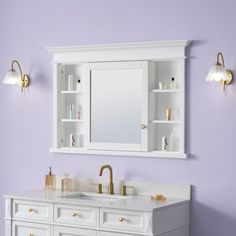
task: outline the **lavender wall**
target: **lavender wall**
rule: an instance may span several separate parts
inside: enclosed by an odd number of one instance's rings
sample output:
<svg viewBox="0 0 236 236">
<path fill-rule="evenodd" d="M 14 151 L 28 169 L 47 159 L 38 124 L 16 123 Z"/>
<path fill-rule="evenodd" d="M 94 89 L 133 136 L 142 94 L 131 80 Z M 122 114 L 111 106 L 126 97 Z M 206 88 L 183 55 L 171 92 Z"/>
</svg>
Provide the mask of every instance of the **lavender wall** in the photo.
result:
<svg viewBox="0 0 236 236">
<path fill-rule="evenodd" d="M 236 41 L 235 14 L 236 4 L 235 0 L 197 0 L 181 0 L 177 1 L 163 0 L 46 0 L 37 1 L 26 0 L 0 0 L 0 78 L 3 78 L 11 60 L 15 58 L 20 60 L 25 71 L 29 72 L 32 78 L 32 85 L 28 96 L 23 97 L 15 87 L 0 85 L 0 187 L 0 194 L 25 190 L 42 188 L 44 175 L 49 165 L 53 165 L 58 175 L 68 172 L 77 175 L 92 177 L 97 176 L 100 164 L 109 163 L 114 167 L 115 178 L 139 180 L 185 183 L 194 185 L 192 209 L 192 236 L 211 236 L 234 235 L 236 230 L 236 185 L 235 168 L 236 164 L 235 151 L 236 115 L 236 83 L 229 87 L 226 96 L 221 91 L 219 85 L 211 83 L 206 83 L 204 79 L 208 69 L 215 59 L 216 53 L 220 50 L 224 52 L 227 66 L 236 72 Z M 190 159 L 186 160 L 174 160 L 93 156 L 59 155 L 49 153 L 52 137 L 52 86 L 51 57 L 44 48 L 48 46 L 72 45 L 161 40 L 174 40 L 177 39 L 195 40 L 189 51 L 187 104 L 188 108 L 188 144 Z M 0 219 L 4 214 L 4 203 L 1 199 L 0 206 Z M 0 235 L 3 235 L 3 221 L 1 221 L 0 230 Z"/>
</svg>

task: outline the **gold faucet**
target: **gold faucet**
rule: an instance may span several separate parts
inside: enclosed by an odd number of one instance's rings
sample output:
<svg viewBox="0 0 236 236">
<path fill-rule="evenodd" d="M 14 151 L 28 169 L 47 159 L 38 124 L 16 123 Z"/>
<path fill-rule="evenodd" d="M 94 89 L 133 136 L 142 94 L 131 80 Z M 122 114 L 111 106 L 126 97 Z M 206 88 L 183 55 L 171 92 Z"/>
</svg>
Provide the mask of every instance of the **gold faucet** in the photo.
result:
<svg viewBox="0 0 236 236">
<path fill-rule="evenodd" d="M 111 166 L 109 165 L 103 165 L 100 170 L 99 176 L 102 176 L 104 168 L 105 169 L 109 169 L 110 175 L 109 192 L 109 194 L 114 194 L 114 190 L 113 175 L 113 171 Z"/>
</svg>

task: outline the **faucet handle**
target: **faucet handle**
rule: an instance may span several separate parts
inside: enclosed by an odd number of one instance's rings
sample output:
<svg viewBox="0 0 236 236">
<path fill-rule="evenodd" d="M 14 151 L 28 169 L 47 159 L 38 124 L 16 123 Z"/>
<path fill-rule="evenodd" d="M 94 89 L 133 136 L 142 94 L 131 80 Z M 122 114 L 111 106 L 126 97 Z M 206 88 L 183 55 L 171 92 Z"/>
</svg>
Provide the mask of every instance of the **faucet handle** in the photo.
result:
<svg viewBox="0 0 236 236">
<path fill-rule="evenodd" d="M 123 196 L 127 196 L 127 188 L 135 189 L 134 188 L 133 186 L 129 186 L 123 185 L 121 191 L 121 195 Z"/>
<path fill-rule="evenodd" d="M 103 194 L 102 188 L 103 188 L 101 183 L 93 183 L 91 184 L 97 186 L 97 193 L 101 194 L 102 192 Z"/>
</svg>

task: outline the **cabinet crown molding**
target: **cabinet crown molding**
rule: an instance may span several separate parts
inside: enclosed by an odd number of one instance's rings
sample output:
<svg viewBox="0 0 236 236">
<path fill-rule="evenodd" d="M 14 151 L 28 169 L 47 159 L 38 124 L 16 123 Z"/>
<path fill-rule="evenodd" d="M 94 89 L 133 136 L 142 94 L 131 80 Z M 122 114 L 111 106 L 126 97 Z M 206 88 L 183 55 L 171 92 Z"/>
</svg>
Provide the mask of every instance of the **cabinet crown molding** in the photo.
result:
<svg viewBox="0 0 236 236">
<path fill-rule="evenodd" d="M 158 60 L 181 59 L 185 59 L 185 48 L 192 42 L 188 40 L 172 40 L 170 41 L 160 41 L 138 42 L 123 43 L 107 44 L 97 44 L 73 46 L 47 47 L 46 48 L 49 52 L 53 53 L 53 62 L 55 63 L 62 62 L 60 63 L 87 62 L 109 61 L 130 60 Z"/>
<path fill-rule="evenodd" d="M 108 50 L 119 49 L 140 48 L 145 48 L 166 47 L 185 47 L 187 46 L 192 42 L 188 40 L 171 40 L 169 41 L 159 41 L 139 42 L 120 43 L 102 44 L 93 44 L 74 46 L 68 46 L 50 47 L 46 47 L 46 50 L 53 53 L 68 52 L 82 51 L 86 51 L 93 50 L 91 51 L 98 50 Z"/>
</svg>

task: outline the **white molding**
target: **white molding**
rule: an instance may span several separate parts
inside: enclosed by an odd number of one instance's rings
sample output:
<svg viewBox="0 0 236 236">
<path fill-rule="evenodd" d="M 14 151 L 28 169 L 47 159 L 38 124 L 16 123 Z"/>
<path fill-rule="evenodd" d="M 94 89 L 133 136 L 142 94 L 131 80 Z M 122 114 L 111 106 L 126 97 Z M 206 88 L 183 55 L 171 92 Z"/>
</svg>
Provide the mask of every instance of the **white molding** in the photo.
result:
<svg viewBox="0 0 236 236">
<path fill-rule="evenodd" d="M 138 157 L 150 157 L 157 158 L 155 157 L 164 158 L 168 158 L 185 159 L 187 158 L 187 154 L 178 152 L 166 152 L 156 151 L 144 152 L 124 151 L 119 151 L 113 150 L 115 151 L 110 150 L 106 151 L 100 150 L 90 150 L 83 148 L 52 148 L 54 147 L 50 148 L 50 152 L 55 153 L 67 153 L 74 154 L 93 155 L 104 155 L 115 156 Z"/>
<path fill-rule="evenodd" d="M 10 218 L 12 213 L 11 211 L 12 203 L 11 199 L 6 198 L 5 201 L 5 216 L 6 218 Z"/>
<path fill-rule="evenodd" d="M 138 48 L 145 48 L 166 47 L 171 47 L 175 46 L 180 47 L 185 47 L 187 46 L 192 42 L 188 40 L 170 40 L 168 41 L 159 41 L 139 42 L 120 43 L 108 44 L 93 44 L 89 45 L 71 46 L 50 47 L 46 47 L 46 49 L 50 52 L 54 53 L 67 52 L 84 51 L 105 50 L 123 49 Z"/>
<path fill-rule="evenodd" d="M 49 47 L 45 48 L 50 52 L 53 53 L 53 63 L 71 64 L 81 62 L 121 61 L 130 60 L 164 60 L 169 59 L 173 60 L 178 59 L 185 59 L 185 49 L 191 42 L 187 40 L 176 40 L 174 41 L 159 41 L 127 43 L 110 44 L 98 45 L 85 45 L 75 46 L 53 47 Z"/>
<path fill-rule="evenodd" d="M 12 236 L 12 224 L 11 220 L 7 220 L 9 219 L 5 220 L 5 236 Z"/>
</svg>

